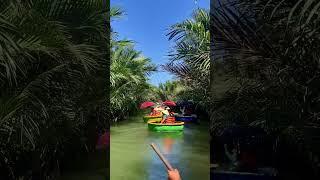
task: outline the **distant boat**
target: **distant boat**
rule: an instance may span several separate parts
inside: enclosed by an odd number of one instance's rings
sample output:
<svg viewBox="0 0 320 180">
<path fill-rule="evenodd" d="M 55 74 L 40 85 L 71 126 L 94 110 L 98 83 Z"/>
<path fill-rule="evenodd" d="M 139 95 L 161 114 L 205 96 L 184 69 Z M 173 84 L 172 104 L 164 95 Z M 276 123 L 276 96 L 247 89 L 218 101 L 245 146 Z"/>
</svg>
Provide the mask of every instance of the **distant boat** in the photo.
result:
<svg viewBox="0 0 320 180">
<path fill-rule="evenodd" d="M 177 121 L 181 121 L 187 123 L 193 122 L 197 122 L 197 116 L 195 114 L 189 115 L 175 114 L 175 117 Z"/>
</svg>

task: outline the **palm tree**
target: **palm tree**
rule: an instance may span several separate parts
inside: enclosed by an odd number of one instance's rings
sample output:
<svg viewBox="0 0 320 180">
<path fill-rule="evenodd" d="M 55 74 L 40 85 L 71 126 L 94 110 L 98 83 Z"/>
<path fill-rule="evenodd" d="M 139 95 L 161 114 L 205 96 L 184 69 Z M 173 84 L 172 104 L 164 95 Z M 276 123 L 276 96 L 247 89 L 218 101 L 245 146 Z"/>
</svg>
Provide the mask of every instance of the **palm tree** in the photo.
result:
<svg viewBox="0 0 320 180">
<path fill-rule="evenodd" d="M 151 72 L 156 71 L 156 67 L 152 64 L 150 59 L 142 56 L 141 53 L 135 50 L 132 43 L 128 42 L 119 41 L 117 42 L 113 42 L 114 46 L 111 53 L 111 68 L 110 80 L 111 84 L 110 88 L 111 88 L 110 100 L 112 117 L 116 122 L 118 118 L 122 118 L 132 111 L 136 109 L 141 101 L 148 100 L 146 94 L 148 94 L 151 88 L 147 81 L 148 81 L 148 76 Z"/>
<path fill-rule="evenodd" d="M 209 24 L 210 20 L 208 11 L 204 9 L 198 9 L 194 11 L 194 12 L 191 18 L 179 23 L 172 25 L 168 34 L 169 40 L 174 40 L 175 44 L 172 51 L 169 55 L 171 58 L 171 63 L 174 63 L 176 61 L 182 61 L 190 66 L 199 70 L 205 73 L 209 71 L 210 65 L 210 43 Z"/>
<path fill-rule="evenodd" d="M 68 153 L 66 149 L 73 147 L 85 148 L 89 142 L 82 141 L 80 137 L 86 131 L 85 127 L 90 119 L 95 116 L 104 117 L 105 113 L 103 101 L 97 100 L 107 97 L 106 91 L 102 91 L 106 83 L 106 71 L 108 63 L 105 58 L 109 53 L 106 47 L 108 40 L 105 30 L 108 9 L 105 8 L 102 1 L 88 0 L 84 1 L 60 1 L 31 0 L 23 2 L 15 1 L 3 1 L 0 6 L 0 20 L 3 25 L 0 29 L 0 63 L 1 96 L 0 121 L 1 136 L 0 145 L 1 152 L 0 161 L 0 166 L 9 169 L 3 174 L 11 174 L 3 179 L 18 179 L 18 174 L 23 177 L 27 177 L 27 171 L 37 172 L 42 171 L 41 180 L 53 171 L 50 166 L 56 167 L 56 162 L 51 161 L 60 158 L 59 152 Z M 31 152 L 33 159 L 25 162 L 24 171 L 18 171 L 19 159 L 24 157 Z M 106 117 L 100 121 L 106 126 L 108 118 Z M 30 166 L 35 163 L 40 166 Z"/>
<path fill-rule="evenodd" d="M 212 19 L 213 23 L 212 28 L 214 45 L 213 48 L 215 62 L 215 66 L 220 68 L 223 60 L 223 70 L 228 79 L 236 79 L 238 83 L 234 83 L 234 92 L 239 97 L 241 91 L 247 96 L 256 97 L 248 93 L 253 93 L 262 98 L 266 98 L 270 100 L 269 105 L 280 108 L 284 112 L 284 106 L 290 105 L 290 109 L 286 110 L 294 120 L 290 123 L 297 125 L 306 120 L 311 121 L 317 117 L 313 115 L 312 110 L 303 105 L 310 103 L 305 98 L 316 96 L 315 92 L 308 91 L 317 77 L 317 62 L 313 58 L 317 56 L 317 52 L 312 52 L 317 46 L 317 40 L 311 40 L 317 38 L 317 29 L 310 29 L 311 27 L 306 24 L 302 26 L 291 20 L 294 19 L 299 20 L 301 18 L 301 13 L 307 13 L 302 8 L 298 14 L 295 4 L 291 2 L 280 3 L 276 1 L 261 1 L 256 7 L 254 16 L 247 6 L 248 1 L 238 1 L 238 4 L 233 4 L 232 8 L 227 5 L 217 9 L 212 14 Z M 273 97 L 279 100 L 282 99 L 283 103 L 277 102 L 271 103 L 273 100 L 268 97 L 261 96 L 261 94 L 270 94 L 272 90 L 276 90 L 280 97 Z M 309 16 L 305 15 L 311 22 L 313 13 L 310 11 Z M 272 25 L 276 22 L 278 22 L 277 26 Z M 256 15 L 261 13 L 261 17 Z M 224 52 L 219 51 L 223 48 Z M 244 101 L 235 101 L 240 103 Z M 313 23 L 317 23 L 314 19 Z"/>
<path fill-rule="evenodd" d="M 306 126 L 319 127 L 318 118 L 318 102 L 316 98 L 320 95 L 316 84 L 319 80 L 319 64 L 318 60 L 319 54 L 316 50 L 319 46 L 319 22 L 316 16 L 320 11 L 319 7 L 320 3 L 316 1 L 265 0 L 252 2 L 247 0 L 237 0 L 219 4 L 211 10 L 211 28 L 213 69 L 211 83 L 213 92 L 212 129 L 213 134 L 218 135 L 222 129 L 232 123 L 262 127 L 268 132 L 283 140 L 284 135 L 304 149 L 312 147 L 302 143 L 305 139 L 304 130 Z"/>
<path fill-rule="evenodd" d="M 198 103 L 204 106 L 206 106 L 209 101 L 208 97 L 210 97 L 208 94 L 209 81 L 210 63 L 210 40 L 209 25 L 210 19 L 208 10 L 202 9 L 196 9 L 191 18 L 179 23 L 172 25 L 168 34 L 169 40 L 173 40 L 175 44 L 172 49 L 169 56 L 172 60 L 168 63 L 162 66 L 163 69 L 173 74 L 178 77 L 181 82 L 185 87 L 187 91 L 184 92 L 184 98 L 190 99 L 194 99 Z"/>
<path fill-rule="evenodd" d="M 151 73 L 156 71 L 157 67 L 151 63 L 151 59 L 144 57 L 141 52 L 134 49 L 134 44 L 132 41 L 124 39 L 122 40 L 118 40 L 117 33 L 118 32 L 112 31 L 111 44 L 111 53 L 110 76 L 110 102 L 111 118 L 114 123 L 120 119 L 125 119 L 128 115 L 133 113 L 137 111 L 138 105 L 143 101 L 149 100 L 153 98 L 153 93 L 154 89 L 148 82 L 148 77 Z M 112 14 L 117 15 L 112 17 L 121 18 L 124 13 L 121 8 L 115 7 L 113 10 Z"/>
<path fill-rule="evenodd" d="M 181 82 L 177 81 L 167 81 L 164 83 L 160 83 L 158 87 L 154 91 L 157 96 L 163 101 L 167 100 L 171 100 L 175 101 L 183 94 L 186 89 L 185 88 Z"/>
</svg>

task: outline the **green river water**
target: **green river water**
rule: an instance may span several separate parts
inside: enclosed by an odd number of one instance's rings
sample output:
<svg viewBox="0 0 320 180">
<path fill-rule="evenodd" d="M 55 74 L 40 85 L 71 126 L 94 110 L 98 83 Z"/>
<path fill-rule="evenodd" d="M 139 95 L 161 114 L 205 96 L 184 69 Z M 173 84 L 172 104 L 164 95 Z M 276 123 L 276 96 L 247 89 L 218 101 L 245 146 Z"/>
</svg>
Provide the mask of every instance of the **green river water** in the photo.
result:
<svg viewBox="0 0 320 180">
<path fill-rule="evenodd" d="M 195 124 L 186 125 L 183 132 L 172 132 L 168 133 L 160 132 L 152 132 L 147 129 L 147 124 L 143 122 L 142 117 L 138 116 L 117 124 L 117 125 L 111 127 L 110 172 L 110 180 L 167 180 L 167 172 L 165 167 L 154 151 L 152 149 L 149 144 L 154 142 L 164 154 L 173 167 L 178 169 L 183 180 L 209 180 L 209 165 L 210 149 L 209 142 L 208 123 L 203 122 L 199 125 Z"/>
</svg>

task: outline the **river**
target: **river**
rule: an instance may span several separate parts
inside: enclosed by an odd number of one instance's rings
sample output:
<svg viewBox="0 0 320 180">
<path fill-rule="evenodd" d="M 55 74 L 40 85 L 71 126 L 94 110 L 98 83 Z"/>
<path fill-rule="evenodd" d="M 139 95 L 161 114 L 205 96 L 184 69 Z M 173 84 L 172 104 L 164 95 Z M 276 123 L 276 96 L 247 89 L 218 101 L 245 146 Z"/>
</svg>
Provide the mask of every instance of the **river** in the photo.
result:
<svg viewBox="0 0 320 180">
<path fill-rule="evenodd" d="M 209 161 L 210 156 L 209 135 L 208 131 L 209 123 L 203 122 L 199 125 L 195 124 L 186 125 L 183 132 L 173 132 L 169 133 L 159 132 L 152 132 L 148 130 L 146 122 L 144 123 L 141 116 L 136 116 L 111 127 L 110 172 L 110 180 L 167 180 L 167 172 L 165 167 L 150 146 L 149 143 L 155 143 L 164 154 L 173 167 L 178 169 L 183 180 L 209 180 L 210 176 Z"/>
</svg>

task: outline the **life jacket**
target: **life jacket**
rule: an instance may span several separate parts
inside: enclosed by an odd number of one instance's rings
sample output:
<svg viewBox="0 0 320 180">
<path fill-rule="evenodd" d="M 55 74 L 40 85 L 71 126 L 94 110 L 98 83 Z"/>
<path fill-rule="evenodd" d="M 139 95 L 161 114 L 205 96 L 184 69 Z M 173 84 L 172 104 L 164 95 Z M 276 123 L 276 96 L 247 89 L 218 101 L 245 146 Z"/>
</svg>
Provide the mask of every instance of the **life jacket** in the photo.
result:
<svg viewBox="0 0 320 180">
<path fill-rule="evenodd" d="M 165 123 L 174 123 L 175 121 L 175 117 L 173 116 L 168 116 L 165 121 Z"/>
<path fill-rule="evenodd" d="M 155 111 L 155 115 L 159 116 L 160 115 L 163 113 L 159 111 Z"/>
<path fill-rule="evenodd" d="M 153 109 L 151 113 L 148 115 L 153 116 L 157 116 L 161 115 L 161 112 L 158 111 Z"/>
</svg>

